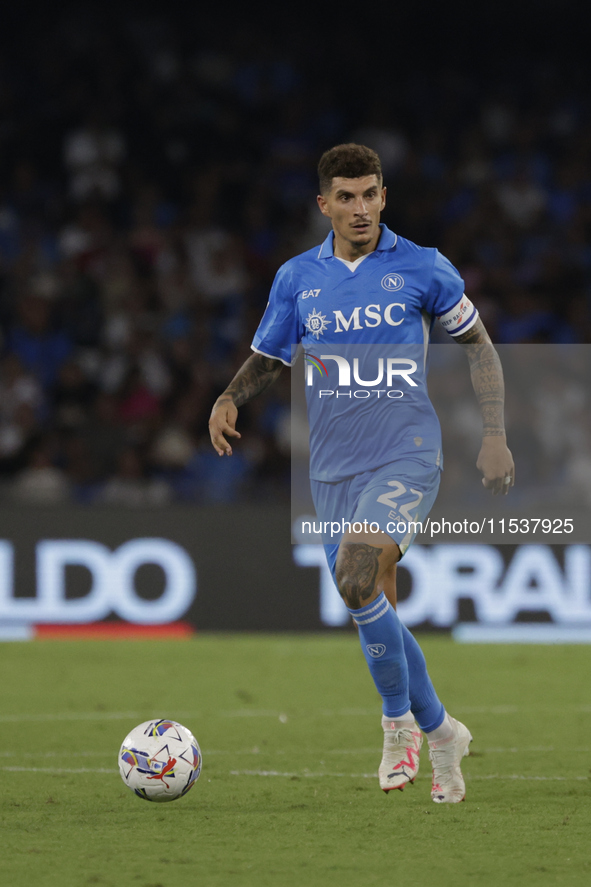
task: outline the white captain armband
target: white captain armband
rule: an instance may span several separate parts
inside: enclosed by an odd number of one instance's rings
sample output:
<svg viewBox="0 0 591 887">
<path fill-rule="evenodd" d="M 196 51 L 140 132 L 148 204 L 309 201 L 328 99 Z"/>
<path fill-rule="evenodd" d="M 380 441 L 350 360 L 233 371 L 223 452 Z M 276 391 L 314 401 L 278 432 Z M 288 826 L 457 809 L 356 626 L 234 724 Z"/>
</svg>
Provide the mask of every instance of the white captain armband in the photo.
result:
<svg viewBox="0 0 591 887">
<path fill-rule="evenodd" d="M 464 294 L 459 302 L 448 311 L 438 318 L 445 330 L 451 335 L 455 337 L 464 333 L 472 327 L 476 322 L 479 316 L 478 311 L 468 297 Z"/>
</svg>

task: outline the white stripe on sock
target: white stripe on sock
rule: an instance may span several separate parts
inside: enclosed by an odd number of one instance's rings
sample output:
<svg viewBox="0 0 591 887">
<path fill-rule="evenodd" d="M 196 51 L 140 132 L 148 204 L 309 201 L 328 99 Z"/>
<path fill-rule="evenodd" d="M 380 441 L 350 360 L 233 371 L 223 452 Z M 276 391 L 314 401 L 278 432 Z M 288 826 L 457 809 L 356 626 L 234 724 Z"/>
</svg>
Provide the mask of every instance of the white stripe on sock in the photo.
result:
<svg viewBox="0 0 591 887">
<path fill-rule="evenodd" d="M 377 609 L 382 606 L 385 600 L 385 596 L 383 592 L 381 592 L 373 606 L 367 605 L 367 608 L 361 608 L 365 611 L 361 614 L 363 618 L 368 615 L 372 613 Z M 348 608 L 354 619 L 356 615 L 360 613 L 360 610 Z"/>
<path fill-rule="evenodd" d="M 357 625 L 365 625 L 373 622 L 385 615 L 388 611 L 390 605 L 386 598 L 383 605 L 379 611 L 374 615 L 367 618 L 360 619 L 353 617 L 353 618 Z"/>
</svg>

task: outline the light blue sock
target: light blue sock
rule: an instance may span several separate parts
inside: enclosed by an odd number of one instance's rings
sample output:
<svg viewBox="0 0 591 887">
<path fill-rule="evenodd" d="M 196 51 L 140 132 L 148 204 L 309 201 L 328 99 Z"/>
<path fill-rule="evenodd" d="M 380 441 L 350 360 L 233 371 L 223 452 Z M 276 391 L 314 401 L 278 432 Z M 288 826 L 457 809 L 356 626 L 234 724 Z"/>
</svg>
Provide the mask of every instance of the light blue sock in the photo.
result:
<svg viewBox="0 0 591 887">
<path fill-rule="evenodd" d="M 359 635 L 362 647 L 371 675 L 383 701 L 383 714 L 391 718 L 400 717 L 410 710 L 409 685 L 409 673 L 404 648 L 403 627 L 395 611 L 382 592 L 374 601 L 360 609 L 348 609 L 359 629 Z"/>
<path fill-rule="evenodd" d="M 409 630 L 401 623 L 405 657 L 408 665 L 410 705 L 413 714 L 418 724 L 424 732 L 431 732 L 442 724 L 445 714 L 445 710 L 436 693 L 428 673 L 424 655 L 419 645 Z"/>
</svg>

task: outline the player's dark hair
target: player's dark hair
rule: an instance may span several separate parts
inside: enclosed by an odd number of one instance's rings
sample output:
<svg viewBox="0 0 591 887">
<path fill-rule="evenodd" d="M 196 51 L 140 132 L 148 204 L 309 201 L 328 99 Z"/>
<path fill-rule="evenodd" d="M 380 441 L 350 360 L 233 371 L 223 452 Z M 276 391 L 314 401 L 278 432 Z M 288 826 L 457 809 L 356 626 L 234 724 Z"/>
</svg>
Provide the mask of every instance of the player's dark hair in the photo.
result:
<svg viewBox="0 0 591 887">
<path fill-rule="evenodd" d="M 322 156 L 318 165 L 320 192 L 324 194 L 328 193 L 332 186 L 332 179 L 336 177 L 351 178 L 357 178 L 375 174 L 381 185 L 382 179 L 382 171 L 379 157 L 376 152 L 365 146 L 352 143 L 346 143 L 334 147 L 326 151 Z"/>
</svg>

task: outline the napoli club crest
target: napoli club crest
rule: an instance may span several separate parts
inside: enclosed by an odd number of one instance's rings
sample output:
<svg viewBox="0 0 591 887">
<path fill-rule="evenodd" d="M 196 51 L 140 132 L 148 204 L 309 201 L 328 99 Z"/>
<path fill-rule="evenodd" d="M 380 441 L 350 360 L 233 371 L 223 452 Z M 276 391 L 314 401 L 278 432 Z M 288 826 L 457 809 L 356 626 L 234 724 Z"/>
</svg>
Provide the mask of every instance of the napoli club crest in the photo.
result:
<svg viewBox="0 0 591 887">
<path fill-rule="evenodd" d="M 398 274 L 394 273 L 386 275 L 382 278 L 381 285 L 384 289 L 390 292 L 400 291 L 404 286 L 404 278 Z"/>
<path fill-rule="evenodd" d="M 382 644 L 371 644 L 366 646 L 366 648 L 370 656 L 375 659 L 379 658 L 385 654 L 386 650 L 386 646 Z"/>
</svg>

